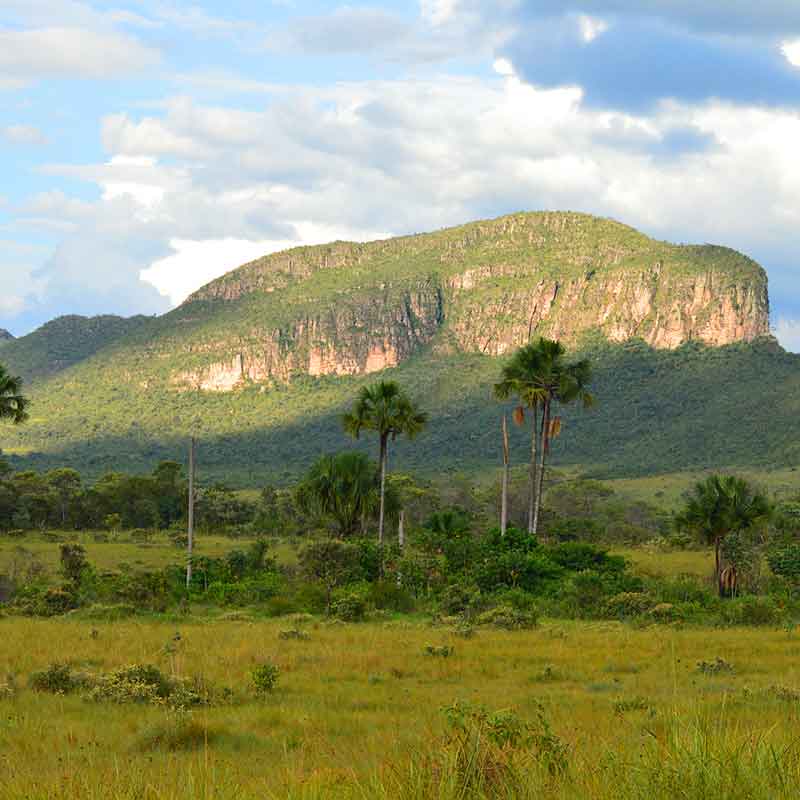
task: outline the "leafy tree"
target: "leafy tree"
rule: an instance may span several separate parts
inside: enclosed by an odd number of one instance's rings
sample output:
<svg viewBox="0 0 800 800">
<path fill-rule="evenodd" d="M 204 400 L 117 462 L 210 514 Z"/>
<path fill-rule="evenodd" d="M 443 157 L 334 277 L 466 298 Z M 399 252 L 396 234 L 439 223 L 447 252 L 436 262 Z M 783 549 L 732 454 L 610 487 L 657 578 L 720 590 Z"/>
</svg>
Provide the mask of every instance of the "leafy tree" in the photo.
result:
<svg viewBox="0 0 800 800">
<path fill-rule="evenodd" d="M 591 365 L 586 359 L 571 363 L 566 362 L 566 349 L 560 342 L 542 337 L 534 342 L 519 349 L 502 371 L 501 380 L 494 387 L 495 397 L 500 400 L 516 397 L 519 404 L 514 413 L 514 419 L 519 425 L 524 421 L 526 408 L 532 417 L 531 450 L 529 488 L 528 533 L 536 536 L 544 482 L 543 478 L 546 460 L 552 439 L 560 434 L 562 420 L 552 414 L 558 405 L 567 405 L 579 399 L 587 409 L 593 404 L 593 398 L 587 389 L 591 378 Z"/>
<path fill-rule="evenodd" d="M 375 431 L 379 438 L 380 489 L 379 525 L 378 542 L 383 544 L 384 534 L 386 487 L 386 477 L 389 441 L 394 442 L 399 435 L 405 435 L 412 440 L 423 430 L 428 420 L 427 414 L 419 410 L 403 391 L 397 383 L 392 381 L 380 381 L 373 385 L 362 388 L 351 412 L 343 416 L 343 425 L 346 432 L 358 440 L 363 430 Z"/>
<path fill-rule="evenodd" d="M 9 419 L 15 424 L 20 424 L 29 418 L 26 410 L 28 403 L 27 399 L 21 395 L 22 385 L 22 378 L 10 376 L 4 367 L 0 364 L 0 419 Z"/>
<path fill-rule="evenodd" d="M 715 548 L 715 579 L 719 581 L 721 566 L 721 546 L 726 536 L 733 532 L 750 530 L 758 523 L 769 518 L 772 512 L 771 504 L 765 495 L 756 489 L 744 479 L 733 476 L 712 475 L 705 480 L 696 484 L 688 496 L 685 507 L 675 520 L 677 529 L 699 535 Z"/>
<path fill-rule="evenodd" d="M 336 524 L 338 535 L 343 538 L 353 535 L 360 528 L 364 532 L 367 518 L 372 515 L 379 502 L 379 481 L 376 467 L 365 454 L 358 452 L 344 452 L 331 456 L 323 456 L 311 468 L 305 478 L 298 486 L 296 494 L 298 506 L 307 513 L 319 513 L 332 517 Z"/>
<path fill-rule="evenodd" d="M 307 577 L 323 584 L 326 594 L 327 609 L 330 610 L 333 592 L 337 586 L 350 582 L 362 576 L 360 568 L 360 552 L 358 547 L 354 544 L 334 539 L 324 539 L 307 545 L 299 552 L 298 557 L 301 572 Z"/>
<path fill-rule="evenodd" d="M 66 527 L 69 511 L 81 495 L 82 486 L 80 474 L 76 470 L 69 468 L 60 468 L 49 471 L 45 476 L 45 480 L 55 492 L 58 498 L 60 525 Z"/>
</svg>

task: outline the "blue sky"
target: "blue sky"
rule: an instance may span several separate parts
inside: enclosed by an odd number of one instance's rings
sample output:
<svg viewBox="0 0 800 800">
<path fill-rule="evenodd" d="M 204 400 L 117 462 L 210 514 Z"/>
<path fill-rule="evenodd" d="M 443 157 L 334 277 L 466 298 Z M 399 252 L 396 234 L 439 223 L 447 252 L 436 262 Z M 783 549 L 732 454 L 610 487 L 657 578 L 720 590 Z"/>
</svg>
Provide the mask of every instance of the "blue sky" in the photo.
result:
<svg viewBox="0 0 800 800">
<path fill-rule="evenodd" d="M 483 0 L 418 0 L 344 4 L 330 0 L 207 0 L 193 3 L 156 0 L 0 0 L 0 325 L 19 335 L 63 313 L 161 313 L 211 278 L 271 249 L 338 238 L 362 239 L 425 230 L 520 209 L 567 208 L 612 216 L 662 239 L 729 244 L 757 258 L 770 272 L 774 330 L 786 347 L 800 351 L 800 158 L 800 4 L 795 0 Z"/>
</svg>

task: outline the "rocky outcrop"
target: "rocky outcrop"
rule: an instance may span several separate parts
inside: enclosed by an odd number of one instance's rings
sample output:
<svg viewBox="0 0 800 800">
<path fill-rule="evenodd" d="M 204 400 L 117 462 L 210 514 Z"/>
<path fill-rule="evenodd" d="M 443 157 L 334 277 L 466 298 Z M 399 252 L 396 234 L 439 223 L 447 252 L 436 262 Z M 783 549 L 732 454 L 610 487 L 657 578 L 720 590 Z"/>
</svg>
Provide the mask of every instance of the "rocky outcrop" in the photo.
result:
<svg viewBox="0 0 800 800">
<path fill-rule="evenodd" d="M 261 259 L 232 272 L 194 294 L 183 309 L 184 319 L 227 319 L 243 302 L 257 321 L 235 335 L 220 322 L 216 340 L 188 344 L 186 356 L 194 365 L 172 375 L 175 387 L 224 392 L 252 383 L 267 385 L 302 373 L 314 376 L 368 374 L 399 365 L 423 347 L 440 341 L 459 350 L 502 356 L 541 334 L 573 343 L 589 332 L 598 332 L 614 343 L 639 337 L 655 348 L 675 348 L 691 340 L 715 346 L 769 336 L 769 306 L 765 273 L 754 261 L 723 247 L 679 247 L 652 240 L 618 223 L 578 214 L 521 214 L 441 232 L 366 244 L 336 243 L 321 247 L 300 248 Z"/>
</svg>

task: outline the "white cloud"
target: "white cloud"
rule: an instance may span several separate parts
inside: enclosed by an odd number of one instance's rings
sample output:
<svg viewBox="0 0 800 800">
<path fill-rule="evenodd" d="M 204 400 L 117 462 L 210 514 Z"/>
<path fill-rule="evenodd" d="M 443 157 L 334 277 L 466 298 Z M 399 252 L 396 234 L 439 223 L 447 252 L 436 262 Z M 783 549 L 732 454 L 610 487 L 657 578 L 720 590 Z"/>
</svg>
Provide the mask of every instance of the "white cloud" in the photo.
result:
<svg viewBox="0 0 800 800">
<path fill-rule="evenodd" d="M 781 48 L 786 60 L 793 66 L 800 67 L 800 39 L 795 39 L 795 40 L 783 42 Z"/>
<path fill-rule="evenodd" d="M 664 238 L 721 242 L 751 252 L 783 242 L 786 264 L 793 263 L 800 223 L 800 164 L 794 155 L 800 136 L 800 117 L 792 111 L 738 106 L 715 101 L 698 105 L 669 103 L 640 115 L 587 108 L 580 88 L 541 90 L 519 80 L 501 65 L 501 76 L 417 79 L 338 84 L 327 88 L 283 87 L 255 111 L 209 107 L 179 97 L 138 119 L 129 113 L 106 119 L 102 138 L 110 156 L 106 164 L 49 166 L 46 172 L 89 180 L 100 186 L 103 197 L 89 208 L 67 206 L 56 196 L 27 208 L 29 218 L 78 226 L 43 273 L 48 279 L 48 294 L 71 286 L 118 312 L 114 292 L 124 292 L 125 308 L 157 309 L 155 290 L 140 280 L 142 275 L 174 302 L 219 273 L 277 247 L 342 238 L 365 239 L 385 234 L 423 231 L 517 209 L 576 209 L 612 216 Z"/>
<path fill-rule="evenodd" d="M 582 40 L 588 44 L 592 42 L 609 29 L 609 24 L 604 20 L 586 15 L 578 15 L 578 23 Z"/>
<path fill-rule="evenodd" d="M 172 240 L 169 245 L 175 253 L 155 262 L 140 274 L 142 278 L 153 285 L 175 305 L 179 304 L 192 292 L 206 283 L 233 269 L 265 255 L 301 245 L 321 244 L 336 240 L 348 240 L 365 241 L 387 238 L 392 234 L 347 229 L 317 225 L 309 221 L 301 221 L 292 224 L 297 233 L 297 239 L 275 239 L 256 241 L 229 238 L 213 240 Z"/>
<path fill-rule="evenodd" d="M 0 71 L 10 80 L 24 80 L 44 78 L 64 78 L 71 77 L 101 79 L 112 78 L 152 67 L 160 61 L 158 53 L 129 36 L 112 31 L 97 31 L 72 27 L 48 27 L 28 30 L 0 30 Z"/>
<path fill-rule="evenodd" d="M 17 124 L 0 128 L 0 137 L 8 143 L 16 145 L 38 146 L 45 145 L 49 143 L 47 136 L 38 128 L 34 126 L 22 124 Z"/>
<path fill-rule="evenodd" d="M 774 328 L 774 334 L 784 348 L 791 352 L 800 353 L 800 320 L 794 319 L 780 318 Z"/>
<path fill-rule="evenodd" d="M 493 64 L 493 68 L 496 73 L 503 76 L 510 76 L 514 75 L 514 69 L 513 64 L 508 58 L 497 58 Z"/>
</svg>

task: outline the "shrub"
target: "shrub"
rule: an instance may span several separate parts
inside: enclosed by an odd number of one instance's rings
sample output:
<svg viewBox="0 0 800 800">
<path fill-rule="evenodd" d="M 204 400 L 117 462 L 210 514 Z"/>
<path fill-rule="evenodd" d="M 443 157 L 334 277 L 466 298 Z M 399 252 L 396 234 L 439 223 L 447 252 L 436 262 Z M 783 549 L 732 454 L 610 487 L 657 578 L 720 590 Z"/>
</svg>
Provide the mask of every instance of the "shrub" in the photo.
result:
<svg viewBox="0 0 800 800">
<path fill-rule="evenodd" d="M 521 611 L 511 606 L 501 605 L 487 611 L 479 615 L 477 623 L 481 625 L 488 625 L 507 630 L 513 630 L 532 629 L 538 625 L 538 616 L 536 610 Z"/>
<path fill-rule="evenodd" d="M 160 672 L 156 666 L 134 664 L 114 671 L 106 675 L 100 676 L 88 694 L 88 698 L 94 701 L 122 704 L 131 703 L 146 703 L 151 704 L 166 701 L 176 687 L 173 683 Z"/>
<path fill-rule="evenodd" d="M 252 669 L 250 675 L 252 685 L 257 694 L 264 695 L 273 691 L 277 683 L 280 673 L 279 667 L 271 662 L 266 662 Z"/>
<path fill-rule="evenodd" d="M 746 625 L 750 626 L 775 625 L 783 619 L 783 613 L 770 597 L 746 596 L 740 598 L 736 598 L 729 602 L 722 605 L 722 612 L 724 621 L 733 625 Z"/>
<path fill-rule="evenodd" d="M 39 692 L 45 692 L 57 694 L 69 694 L 84 688 L 88 685 L 88 679 L 82 674 L 73 672 L 69 664 L 56 662 L 51 664 L 44 670 L 32 673 L 29 679 L 29 684 L 32 689 Z"/>
<path fill-rule="evenodd" d="M 339 597 L 333 602 L 331 608 L 332 616 L 344 622 L 354 622 L 363 621 L 366 613 L 366 602 L 364 598 L 355 592 L 350 592 Z"/>
<path fill-rule="evenodd" d="M 404 588 L 393 581 L 381 580 L 370 584 L 369 599 L 377 609 L 382 609 L 405 613 L 413 611 L 415 607 L 414 599 Z"/>
<path fill-rule="evenodd" d="M 63 588 L 54 588 L 46 591 L 42 598 L 41 613 L 47 616 L 51 616 L 60 615 L 76 608 L 78 604 L 75 594 L 70 590 Z"/>
<path fill-rule="evenodd" d="M 456 583 L 448 586 L 444 589 L 439 599 L 439 610 L 444 614 L 451 616 L 462 614 L 468 615 L 481 607 L 484 602 L 480 591 L 477 587 Z"/>
<path fill-rule="evenodd" d="M 606 601 L 604 609 L 604 615 L 609 618 L 618 619 L 627 619 L 645 614 L 653 605 L 651 600 L 646 594 L 637 592 L 625 592 L 614 595 Z"/>
<path fill-rule="evenodd" d="M 674 622 L 683 619 L 682 609 L 671 603 L 657 603 L 649 612 L 654 619 L 659 622 Z"/>
</svg>

